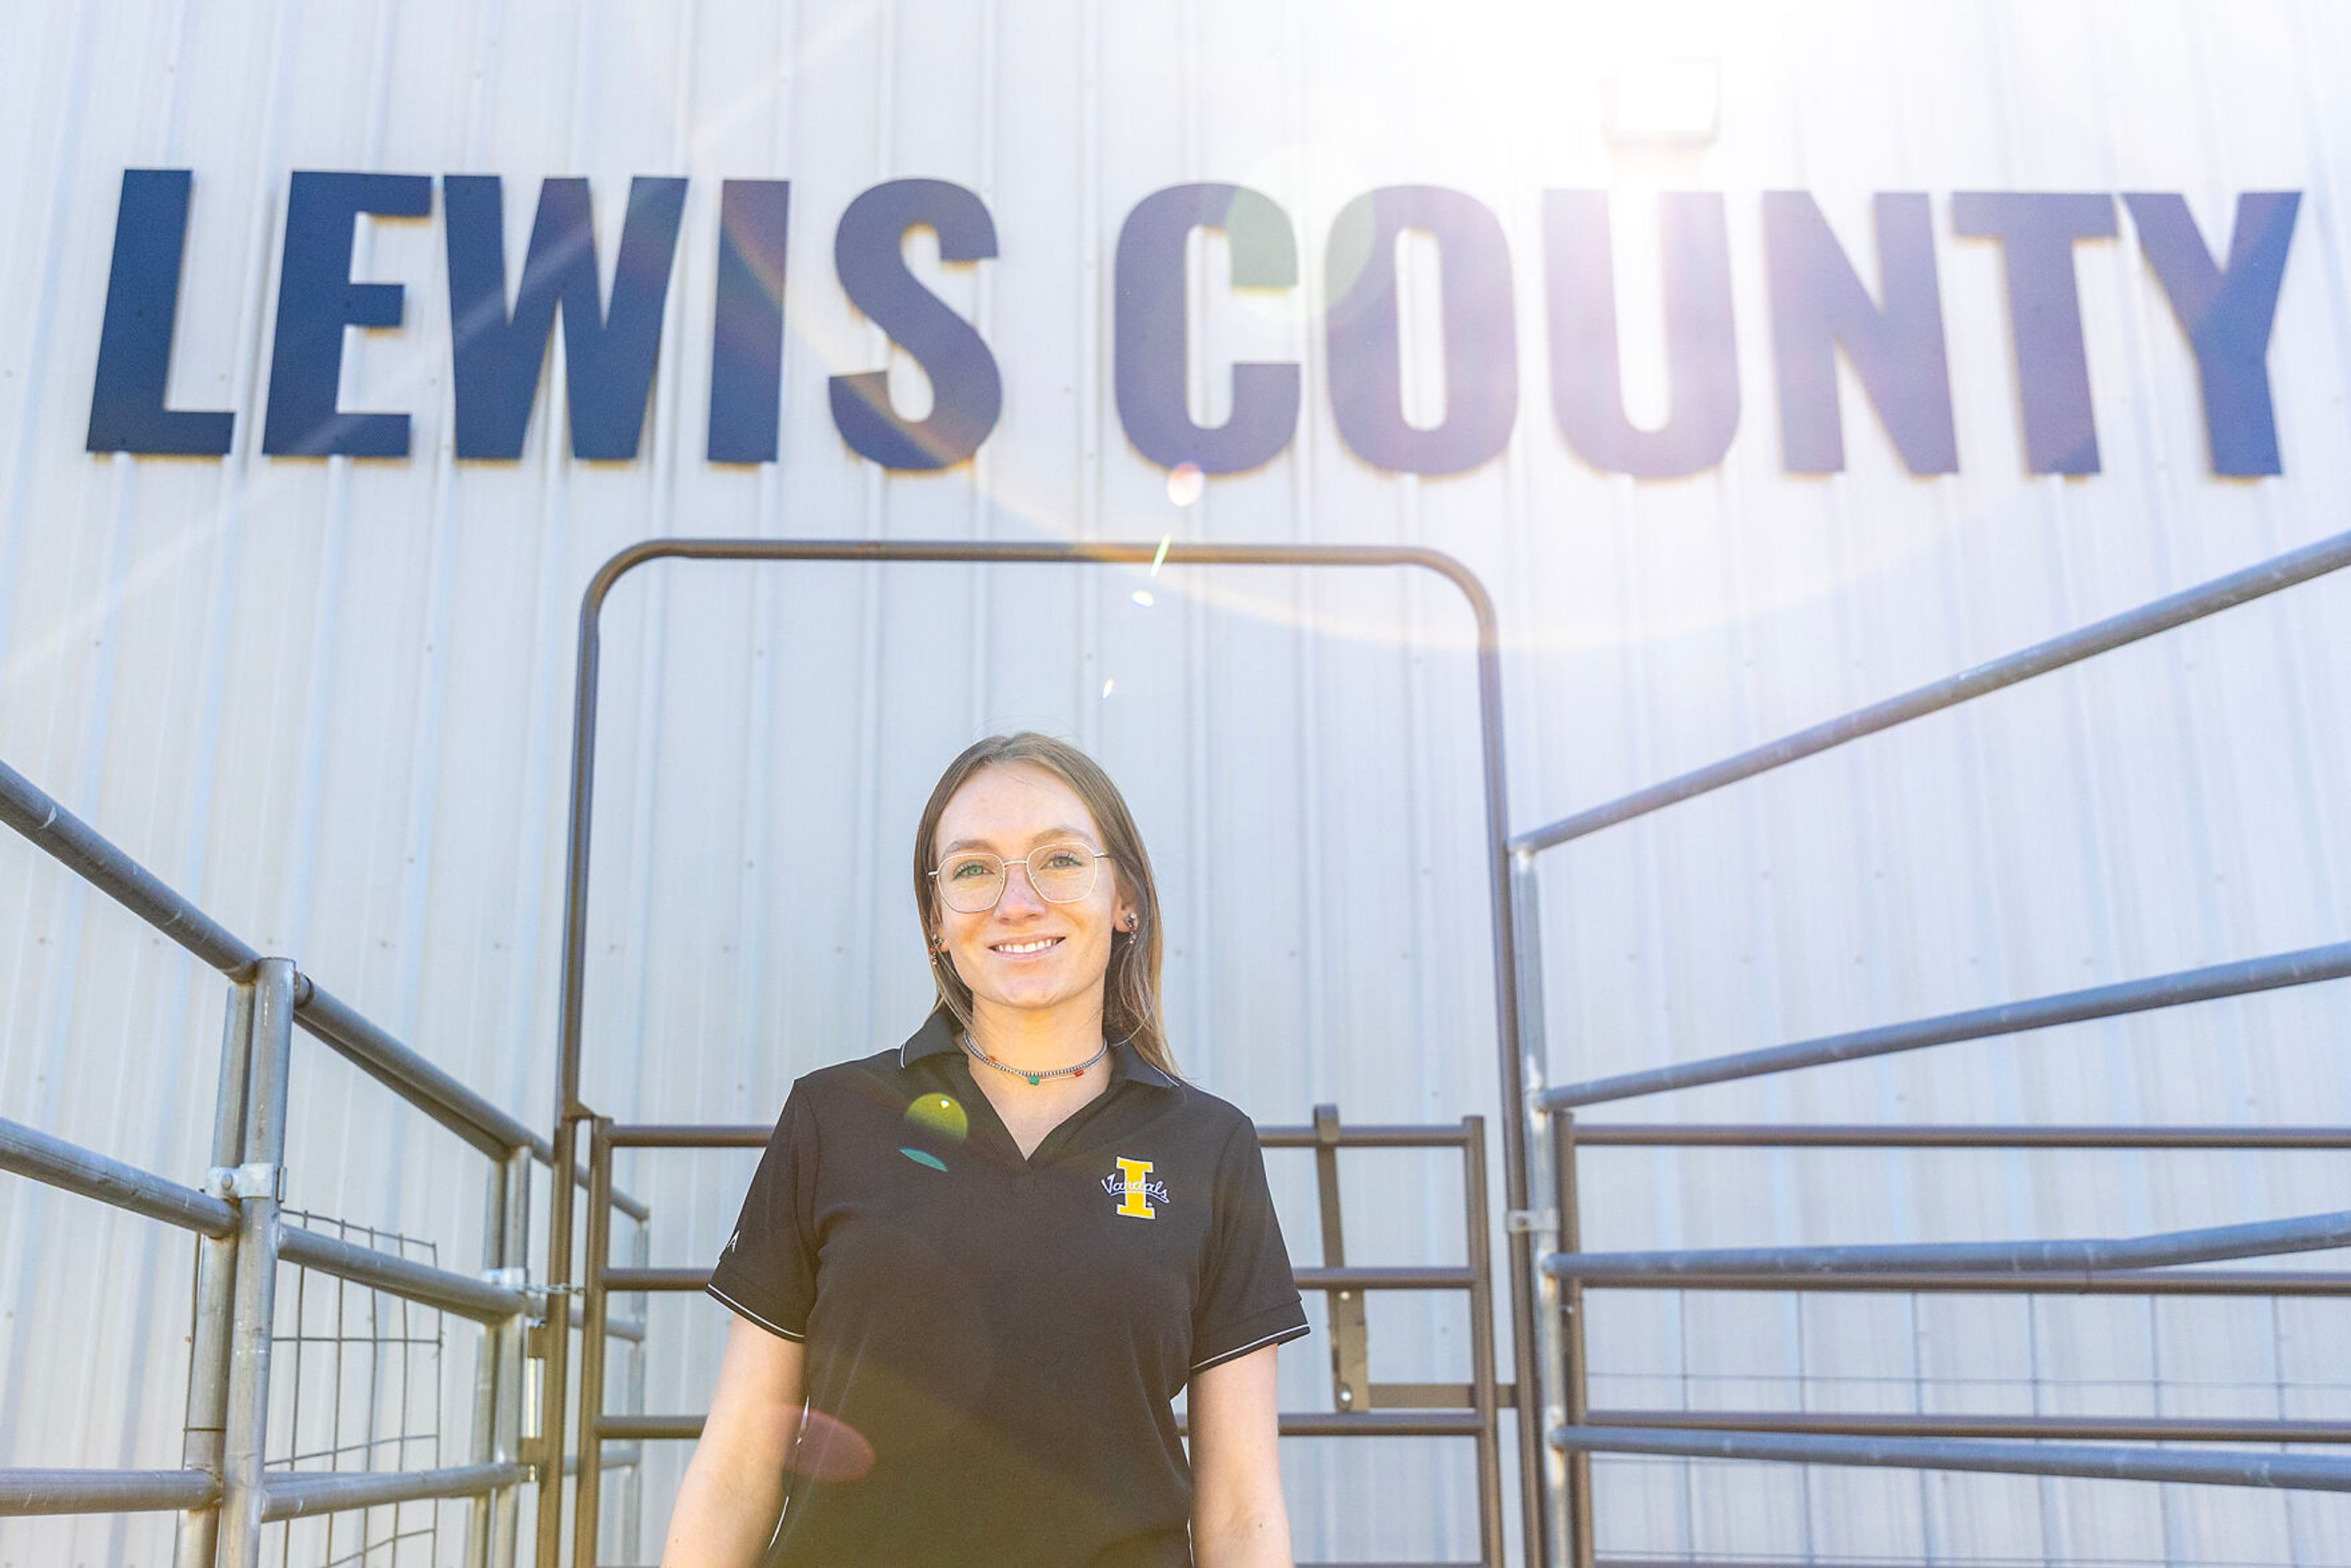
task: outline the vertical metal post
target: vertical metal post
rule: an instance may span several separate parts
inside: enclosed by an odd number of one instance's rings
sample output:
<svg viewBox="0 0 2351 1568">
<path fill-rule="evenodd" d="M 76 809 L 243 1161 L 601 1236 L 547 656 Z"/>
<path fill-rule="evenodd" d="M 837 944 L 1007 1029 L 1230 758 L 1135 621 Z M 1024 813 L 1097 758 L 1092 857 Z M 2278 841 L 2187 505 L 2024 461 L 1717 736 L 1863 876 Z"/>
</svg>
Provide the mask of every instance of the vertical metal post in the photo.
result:
<svg viewBox="0 0 2351 1568">
<path fill-rule="evenodd" d="M 1476 1443 L 1479 1484 L 1479 1561 L 1483 1568 L 1504 1568 L 1506 1551 L 1501 1493 L 1499 1419 L 1499 1389 L 1497 1385 L 1487 1162 L 1483 1116 L 1463 1117 L 1465 1217 L 1467 1223 L 1467 1261 L 1472 1272 L 1470 1311 L 1473 1404 L 1480 1420 Z"/>
<path fill-rule="evenodd" d="M 567 1409 L 569 1318 L 569 1282 L 576 1190 L 575 1166 L 579 1122 L 586 1113 L 575 1103 L 558 1120 L 551 1158 L 547 1312 L 536 1335 L 542 1356 L 540 1434 L 533 1449 L 538 1486 L 535 1548 L 536 1568 L 559 1568 Z"/>
<path fill-rule="evenodd" d="M 627 1351 L 630 1368 L 625 1408 L 633 1416 L 645 1413 L 646 1333 L 650 1332 L 649 1294 L 638 1291 L 635 1296 L 635 1311 L 643 1332 Z M 629 1467 L 629 1482 L 622 1511 L 622 1536 L 629 1561 L 634 1563 L 643 1558 L 641 1547 L 644 1466 L 643 1461 L 643 1443 L 638 1443 L 638 1460 Z M 651 1266 L 650 1219 L 634 1220 L 632 1264 L 640 1269 Z"/>
<path fill-rule="evenodd" d="M 502 1326 L 499 1340 L 499 1388 L 495 1427 L 498 1441 L 495 1457 L 501 1462 L 513 1462 L 522 1457 L 526 1403 L 527 1342 L 532 1325 L 517 1318 Z M 515 1150 L 505 1162 L 504 1265 L 527 1280 L 533 1156 L 528 1148 Z M 512 1568 L 517 1559 L 522 1490 L 517 1483 L 493 1492 L 493 1515 L 490 1529 L 490 1568 Z"/>
<path fill-rule="evenodd" d="M 601 1440 L 596 1425 L 603 1411 L 607 1301 L 603 1277 L 610 1254 L 613 1151 L 611 1140 L 611 1118 L 598 1116 L 590 1120 L 590 1184 L 588 1196 L 586 1248 L 583 1259 L 580 1396 L 581 1423 L 575 1498 L 573 1568 L 595 1568 L 599 1558 L 601 1492 Z"/>
<path fill-rule="evenodd" d="M 222 1465 L 222 1493 L 216 1558 L 219 1568 L 257 1568 L 261 1546 L 262 1477 L 265 1458 L 284 1150 L 297 969 L 289 958 L 259 959 L 254 973 L 248 1105 L 243 1143 L 244 1170 L 236 1252 L 235 1297 Z"/>
<path fill-rule="evenodd" d="M 1523 1118 L 1529 1169 L 1528 1212 L 1511 1217 L 1511 1231 L 1526 1236 L 1532 1253 L 1534 1378 L 1520 1369 L 1518 1418 L 1521 1431 L 1532 1430 L 1540 1454 L 1532 1485 L 1524 1487 L 1520 1503 L 1526 1519 L 1531 1563 L 1554 1568 L 1573 1537 L 1569 1472 L 1565 1456 L 1548 1443 L 1549 1431 L 1566 1419 L 1561 1283 L 1540 1269 L 1541 1255 L 1558 1249 L 1558 1214 L 1555 1206 L 1548 1215 L 1532 1206 L 1556 1188 L 1549 1166 L 1556 1153 L 1540 1096 L 1545 1085 L 1547 1052 L 1540 928 L 1539 890 L 1532 853 L 1520 851 L 1511 855 L 1512 931 L 1520 947 L 1515 971 L 1525 1064 L 1521 1076 L 1525 1099 L 1511 1111 Z M 1525 1395 L 1531 1380 L 1536 1392 L 1531 1401 Z"/>
<path fill-rule="evenodd" d="M 483 1324 L 477 1353 L 472 1426 L 471 1459 L 475 1465 L 497 1462 L 499 1401 L 504 1342 L 509 1324 Z M 508 1166 L 503 1159 L 491 1166 L 485 1186 L 483 1261 L 485 1272 L 498 1278 L 506 1266 Z M 475 1497 L 468 1504 L 465 1559 L 467 1568 L 488 1568 L 496 1490 Z"/>
<path fill-rule="evenodd" d="M 1581 1280 L 1561 1281 L 1561 1318 L 1562 1329 L 1565 1416 L 1569 1425 L 1584 1426 L 1588 1411 L 1588 1396 L 1584 1295 Z M 1573 1112 L 1560 1112 L 1552 1117 L 1553 1167 L 1557 1197 L 1560 1249 L 1570 1253 L 1581 1250 L 1576 1145 Z M 1585 1449 L 1566 1456 L 1570 1534 L 1565 1542 L 1569 1568 L 1593 1568 L 1595 1558 L 1591 1454 Z"/>
<path fill-rule="evenodd" d="M 229 1238 L 200 1238 L 183 1445 L 183 1467 L 221 1476 L 228 1401 L 229 1365 L 235 1299 L 236 1241 L 234 1232 Z M 238 981 L 229 989 L 221 1049 L 212 1164 L 218 1168 L 243 1163 L 254 1003 L 252 985 Z M 173 1559 L 178 1568 L 214 1568 L 219 1517 L 217 1505 L 182 1513 Z"/>
<path fill-rule="evenodd" d="M 1361 1291 L 1343 1289 L 1330 1293 L 1327 1312 L 1332 1341 L 1334 1402 L 1341 1412 L 1357 1412 L 1371 1409 L 1365 1307 Z M 1317 1104 L 1312 1108 L 1322 1257 L 1325 1267 L 1339 1268 L 1345 1265 L 1343 1215 L 1337 1156 L 1340 1124 L 1335 1104 Z"/>
</svg>

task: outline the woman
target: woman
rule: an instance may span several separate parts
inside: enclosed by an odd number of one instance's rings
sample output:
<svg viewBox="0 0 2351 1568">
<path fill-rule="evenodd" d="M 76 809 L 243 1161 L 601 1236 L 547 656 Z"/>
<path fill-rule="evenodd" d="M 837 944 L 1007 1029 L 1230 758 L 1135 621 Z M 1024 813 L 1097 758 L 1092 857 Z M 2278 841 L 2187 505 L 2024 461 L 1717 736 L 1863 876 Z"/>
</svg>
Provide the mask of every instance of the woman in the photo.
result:
<svg viewBox="0 0 2351 1568">
<path fill-rule="evenodd" d="M 931 955 L 937 1006 L 903 1045 L 808 1074 L 795 1083 L 708 1289 L 735 1313 L 705 1428 L 681 1484 L 664 1560 L 666 1568 L 855 1564 L 1161 1565 L 1248 1568 L 1292 1563 L 1276 1455 L 1275 1346 L 1308 1332 L 1249 1121 L 1237 1108 L 1176 1078 L 1158 1008 L 1159 907 L 1149 861 L 1121 796 L 1099 766 L 1069 744 L 1028 732 L 978 741 L 956 759 L 935 787 L 915 836 L 914 891 Z M 1192 1458 L 1187 1466 L 1169 1403 L 1187 1384 Z"/>
</svg>

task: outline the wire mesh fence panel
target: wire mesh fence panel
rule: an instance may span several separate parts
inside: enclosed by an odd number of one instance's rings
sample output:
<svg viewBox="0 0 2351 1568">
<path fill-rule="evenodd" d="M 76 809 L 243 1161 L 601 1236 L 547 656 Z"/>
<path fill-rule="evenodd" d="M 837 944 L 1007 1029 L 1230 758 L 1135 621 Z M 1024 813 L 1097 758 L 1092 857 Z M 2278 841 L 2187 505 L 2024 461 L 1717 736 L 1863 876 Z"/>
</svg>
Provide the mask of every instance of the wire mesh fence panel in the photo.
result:
<svg viewBox="0 0 2351 1568">
<path fill-rule="evenodd" d="M 444 1463 L 443 1381 L 446 1328 L 441 1310 L 293 1264 L 282 1265 L 279 1331 L 273 1342 L 272 1444 L 266 1468 L 273 1472 L 384 1472 L 429 1469 Z M 443 1529 L 442 1501 L 424 1500 L 353 1509 L 281 1521 L 269 1532 L 266 1562 L 277 1568 L 435 1568 L 456 1560 L 464 1531 Z M 407 1260 L 438 1266 L 437 1243 L 323 1215 L 287 1208 L 288 1223 Z"/>
</svg>

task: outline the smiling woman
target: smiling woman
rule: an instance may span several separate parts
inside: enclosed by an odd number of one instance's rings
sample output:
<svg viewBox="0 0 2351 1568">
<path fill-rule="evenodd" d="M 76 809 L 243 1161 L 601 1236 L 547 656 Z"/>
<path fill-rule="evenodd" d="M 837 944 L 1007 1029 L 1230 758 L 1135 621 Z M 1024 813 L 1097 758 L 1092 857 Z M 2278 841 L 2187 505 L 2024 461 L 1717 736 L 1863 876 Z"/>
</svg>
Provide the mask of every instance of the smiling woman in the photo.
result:
<svg viewBox="0 0 2351 1568">
<path fill-rule="evenodd" d="M 929 1017 L 902 1045 L 806 1075 L 795 1083 L 708 1289 L 737 1314 L 708 1420 L 679 1491 L 664 1562 L 671 1568 L 855 1563 L 1262 1565 L 1291 1562 L 1276 1452 L 1275 1346 L 1308 1332 L 1250 1121 L 1235 1106 L 1177 1078 L 1158 1007 L 1160 908 L 1147 853 L 1117 789 L 1094 761 L 1067 743 L 1026 731 L 977 742 L 950 765 L 933 791 L 915 834 L 914 887 L 937 995 Z M 1189 1457 L 1171 1405 L 1188 1385 Z"/>
</svg>

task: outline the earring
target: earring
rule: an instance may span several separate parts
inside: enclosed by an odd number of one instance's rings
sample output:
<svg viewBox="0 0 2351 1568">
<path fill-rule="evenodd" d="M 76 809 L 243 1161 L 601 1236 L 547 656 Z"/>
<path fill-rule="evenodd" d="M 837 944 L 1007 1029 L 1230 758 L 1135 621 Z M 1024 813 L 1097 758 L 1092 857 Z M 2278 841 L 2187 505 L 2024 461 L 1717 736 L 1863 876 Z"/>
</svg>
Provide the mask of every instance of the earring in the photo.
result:
<svg viewBox="0 0 2351 1568">
<path fill-rule="evenodd" d="M 1133 936 L 1139 930 L 1140 923 L 1140 915 L 1130 914 L 1123 923 L 1123 930 L 1128 936 Z"/>
</svg>

